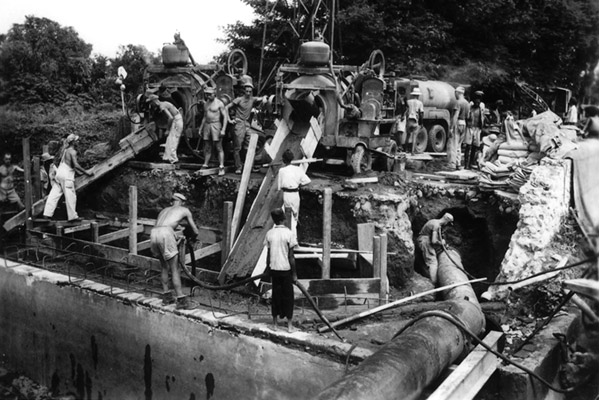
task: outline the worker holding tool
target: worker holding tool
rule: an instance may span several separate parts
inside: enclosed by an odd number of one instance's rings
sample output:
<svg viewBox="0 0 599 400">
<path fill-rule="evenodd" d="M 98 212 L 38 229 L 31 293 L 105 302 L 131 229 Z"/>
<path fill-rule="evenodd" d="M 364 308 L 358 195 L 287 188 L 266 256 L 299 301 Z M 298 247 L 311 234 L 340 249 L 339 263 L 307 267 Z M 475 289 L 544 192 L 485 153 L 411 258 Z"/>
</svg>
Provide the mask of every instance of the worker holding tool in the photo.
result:
<svg viewBox="0 0 599 400">
<path fill-rule="evenodd" d="M 291 226 L 291 230 L 297 238 L 297 223 L 299 216 L 300 201 L 299 188 L 308 184 L 311 182 L 310 178 L 305 174 L 304 169 L 291 163 L 294 159 L 294 154 L 289 148 L 282 154 L 282 161 L 286 165 L 279 170 L 278 179 L 278 189 L 283 191 L 283 209 L 288 207 L 292 209 Z"/>
<path fill-rule="evenodd" d="M 182 292 L 180 275 L 179 270 L 179 250 L 178 243 L 184 237 L 177 237 L 175 230 L 179 224 L 186 221 L 193 231 L 196 238 L 200 233 L 194 222 L 193 218 L 189 209 L 182 205 L 187 200 L 182 194 L 176 193 L 172 195 L 172 206 L 168 207 L 161 211 L 157 218 L 156 225 L 152 228 L 150 240 L 152 254 L 159 259 L 162 267 L 161 276 L 163 291 L 162 300 L 165 305 L 175 303 L 172 291 L 169 290 L 169 269 L 172 276 L 172 282 L 176 297 L 176 309 L 189 309 L 189 304 L 188 299 Z"/>
<path fill-rule="evenodd" d="M 267 248 L 266 272 L 268 270 L 271 277 L 272 287 L 272 305 L 273 327 L 276 331 L 278 317 L 288 319 L 288 331 L 292 332 L 293 328 L 292 326 L 294 302 L 294 296 L 293 283 L 297 281 L 297 275 L 295 267 L 295 259 L 293 249 L 298 245 L 296 237 L 292 231 L 285 226 L 286 215 L 282 209 L 275 209 L 271 211 L 271 216 L 275 224 L 273 228 L 267 232 L 264 244 Z"/>
<path fill-rule="evenodd" d="M 454 219 L 451 213 L 446 213 L 439 219 L 431 219 L 422 228 L 417 239 L 418 246 L 422 252 L 426 266 L 426 271 L 429 275 L 429 277 L 435 286 L 437 282 L 437 271 L 438 267 L 437 254 L 437 249 L 441 250 L 445 246 L 445 242 L 442 236 L 442 228 L 449 223 L 453 223 Z"/>
<path fill-rule="evenodd" d="M 224 161 L 224 152 L 222 144 L 222 139 L 225 135 L 228 118 L 225 111 L 225 106 L 222 101 L 215 96 L 215 89 L 211 87 L 205 87 L 204 92 L 207 97 L 207 101 L 204 105 L 204 117 L 200 126 L 199 131 L 201 136 L 204 141 L 204 162 L 201 168 L 208 168 L 211 157 L 213 143 L 215 144 L 218 153 L 219 169 L 218 175 L 221 176 L 225 174 Z M 223 121 L 221 124 L 221 115 Z"/>
<path fill-rule="evenodd" d="M 235 174 L 241 174 L 242 170 L 242 165 L 240 153 L 245 140 L 250 134 L 250 119 L 252 109 L 256 103 L 260 102 L 264 105 L 267 100 L 266 96 L 260 97 L 256 97 L 252 96 L 254 87 L 252 83 L 248 81 L 244 85 L 244 95 L 236 98 L 230 103 L 226 107 L 228 117 L 228 112 L 232 107 L 234 111 L 234 119 L 227 121 L 235 126 L 234 131 L 234 150 Z"/>
</svg>

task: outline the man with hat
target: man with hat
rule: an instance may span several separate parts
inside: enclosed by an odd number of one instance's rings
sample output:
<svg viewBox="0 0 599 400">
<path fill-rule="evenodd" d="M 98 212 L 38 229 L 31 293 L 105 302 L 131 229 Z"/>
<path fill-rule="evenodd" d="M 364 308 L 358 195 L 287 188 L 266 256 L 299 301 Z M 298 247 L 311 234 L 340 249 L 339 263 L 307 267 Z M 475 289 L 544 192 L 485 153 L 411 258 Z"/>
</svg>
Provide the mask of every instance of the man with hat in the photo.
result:
<svg viewBox="0 0 599 400">
<path fill-rule="evenodd" d="M 292 232 L 297 236 L 297 223 L 299 215 L 300 205 L 300 201 L 299 188 L 303 186 L 307 185 L 311 182 L 310 178 L 306 175 L 304 168 L 290 163 L 294 160 L 294 154 L 290 149 L 286 149 L 282 156 L 282 160 L 285 166 L 281 168 L 278 173 L 278 189 L 283 191 L 283 209 L 289 208 L 292 210 L 291 225 Z"/>
<path fill-rule="evenodd" d="M 227 116 L 230 114 L 228 112 L 232 107 L 234 111 L 234 118 L 228 121 L 235 126 L 234 145 L 234 160 L 236 169 L 235 173 L 240 174 L 242 170 L 242 165 L 240 153 L 245 140 L 250 133 L 250 120 L 252 108 L 259 102 L 266 103 L 266 96 L 261 98 L 252 96 L 254 87 L 252 83 L 249 80 L 244 83 L 244 95 L 236 98 L 226 106 Z"/>
<path fill-rule="evenodd" d="M 15 189 L 13 175 L 15 171 L 23 173 L 23 169 L 16 165 L 12 164 L 12 153 L 5 152 L 3 160 L 3 164 L 0 167 L 0 202 L 9 201 L 7 202 L 17 204 L 20 210 L 24 209 L 25 207 Z"/>
<path fill-rule="evenodd" d="M 225 109 L 225 105 L 220 99 L 216 98 L 215 89 L 207 86 L 204 90 L 207 100 L 204 105 L 204 117 L 200 126 L 199 131 L 204 143 L 204 162 L 201 168 L 208 168 L 211 157 L 213 143 L 215 144 L 218 153 L 219 167 L 219 171 L 218 175 L 224 175 L 224 152 L 222 144 L 222 139 L 225 135 L 228 120 Z M 221 123 L 221 117 L 224 122 Z"/>
<path fill-rule="evenodd" d="M 93 176 L 93 173 L 82 168 L 79 164 L 77 160 L 76 142 L 79 140 L 79 136 L 75 134 L 69 134 L 65 140 L 61 151 L 60 164 L 57 170 L 55 179 L 57 184 L 53 185 L 46 201 L 43 213 L 44 218 L 50 218 L 53 216 L 59 200 L 64 193 L 67 212 L 68 220 L 73 221 L 80 219 L 76 211 L 76 202 L 77 200 L 75 188 L 75 172 L 89 176 Z"/>
<path fill-rule="evenodd" d="M 437 252 L 442 251 L 445 245 L 445 241 L 442 237 L 442 228 L 448 224 L 453 223 L 454 219 L 452 214 L 446 213 L 439 219 L 433 219 L 428 221 L 421 230 L 417 239 L 417 244 L 423 255 L 426 266 L 426 271 L 433 284 L 436 285 L 438 264 L 437 257 Z"/>
<path fill-rule="evenodd" d="M 175 230 L 181 223 L 186 222 L 193 231 L 197 238 L 199 231 L 189 209 L 182 205 L 187 200 L 182 194 L 176 193 L 172 197 L 172 205 L 166 208 L 159 213 L 155 226 L 151 229 L 150 240 L 151 250 L 152 254 L 160 260 L 161 266 L 161 279 L 163 290 L 162 300 L 165 305 L 174 303 L 176 301 L 176 309 L 189 308 L 187 298 L 182 291 L 179 267 L 179 251 L 178 242 L 183 238 L 176 235 Z M 172 284 L 175 291 L 176 299 L 173 294 L 169 289 L 169 271 L 171 272 L 172 278 Z"/>
<path fill-rule="evenodd" d="M 183 130 L 183 119 L 181 114 L 177 108 L 171 103 L 167 101 L 160 101 L 158 96 L 154 94 L 147 94 L 146 102 L 148 102 L 150 107 L 159 118 L 161 117 L 166 118 L 166 123 L 167 139 L 165 144 L 165 148 L 163 156 L 163 160 L 171 163 L 172 164 L 178 162 L 177 150 L 179 143 L 181 134 Z"/>
<path fill-rule="evenodd" d="M 449 131 L 447 146 L 447 158 L 449 169 L 457 169 L 460 165 L 460 150 L 461 142 L 465 134 L 467 125 L 467 118 L 470 112 L 470 104 L 465 100 L 464 95 L 465 90 L 462 86 L 458 86 L 455 90 L 455 95 L 457 100 L 452 114 L 451 125 Z"/>
<path fill-rule="evenodd" d="M 57 173 L 57 168 L 53 161 L 54 157 L 47 152 L 44 152 L 41 156 L 41 160 L 42 164 L 40 170 L 40 180 L 42 188 L 43 195 L 47 195 L 51 189 L 55 181 L 56 171 Z"/>
<path fill-rule="evenodd" d="M 413 144 L 417 138 L 415 137 L 416 133 L 421 125 L 424 112 L 424 107 L 422 102 L 419 98 L 421 94 L 419 87 L 414 87 L 410 94 L 411 98 L 407 102 L 406 119 L 407 117 L 406 127 L 406 131 L 407 137 L 411 138 Z M 405 144 L 406 139 L 406 135 L 402 135 L 399 145 L 402 146 Z"/>
</svg>

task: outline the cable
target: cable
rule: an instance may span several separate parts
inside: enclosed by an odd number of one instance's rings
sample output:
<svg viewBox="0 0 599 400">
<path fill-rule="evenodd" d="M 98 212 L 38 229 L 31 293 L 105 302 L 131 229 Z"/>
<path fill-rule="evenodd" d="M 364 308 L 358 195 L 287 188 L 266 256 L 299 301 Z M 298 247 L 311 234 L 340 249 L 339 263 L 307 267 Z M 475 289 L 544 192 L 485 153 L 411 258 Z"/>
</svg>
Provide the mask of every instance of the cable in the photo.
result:
<svg viewBox="0 0 599 400">
<path fill-rule="evenodd" d="M 527 373 L 527 374 L 536 379 L 541 383 L 550 389 L 558 393 L 569 393 L 574 391 L 584 384 L 586 384 L 586 381 L 576 386 L 566 389 L 557 388 L 533 371 L 518 363 L 510 359 L 506 356 L 495 350 L 485 343 L 473 332 L 454 316 L 445 312 L 437 311 L 429 311 L 421 314 L 416 318 L 412 320 L 392 337 L 393 339 L 403 333 L 405 330 L 424 318 L 433 317 L 438 317 L 446 320 L 451 323 L 470 336 L 476 343 L 504 361 Z"/>
</svg>

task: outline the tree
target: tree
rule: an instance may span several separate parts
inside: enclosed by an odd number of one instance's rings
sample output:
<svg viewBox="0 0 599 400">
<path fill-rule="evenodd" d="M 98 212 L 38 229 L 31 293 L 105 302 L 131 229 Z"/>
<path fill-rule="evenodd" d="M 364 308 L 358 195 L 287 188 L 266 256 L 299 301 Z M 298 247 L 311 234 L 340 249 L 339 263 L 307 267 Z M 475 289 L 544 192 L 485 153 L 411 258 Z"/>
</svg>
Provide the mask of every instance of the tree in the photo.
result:
<svg viewBox="0 0 599 400">
<path fill-rule="evenodd" d="M 117 71 L 119 66 L 123 66 L 128 74 L 125 82 L 127 94 L 137 94 L 142 86 L 143 80 L 143 75 L 145 68 L 149 65 L 161 62 L 159 57 L 145 48 L 146 46 L 129 44 L 125 46 L 119 46 L 119 50 L 115 58 L 110 59 L 108 72 L 113 81 L 118 76 Z"/>
<path fill-rule="evenodd" d="M 4 38 L 0 45 L 0 74 L 5 86 L 3 91 L 6 95 L 1 101 L 19 100 L 27 102 L 45 101 L 52 100 L 65 94 L 86 91 L 90 85 L 89 74 L 89 57 L 93 47 L 81 39 L 72 27 L 63 27 L 50 19 L 27 16 L 24 24 L 14 24 Z"/>
</svg>

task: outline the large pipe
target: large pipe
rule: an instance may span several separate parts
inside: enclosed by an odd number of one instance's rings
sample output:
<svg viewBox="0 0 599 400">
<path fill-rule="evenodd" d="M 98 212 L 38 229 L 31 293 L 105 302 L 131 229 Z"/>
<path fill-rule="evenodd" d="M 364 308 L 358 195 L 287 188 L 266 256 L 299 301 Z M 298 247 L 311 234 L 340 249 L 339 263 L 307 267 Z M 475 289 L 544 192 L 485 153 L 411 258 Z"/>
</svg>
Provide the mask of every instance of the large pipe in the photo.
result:
<svg viewBox="0 0 599 400">
<path fill-rule="evenodd" d="M 424 388 L 432 382 L 468 348 L 468 337 L 458 328 L 446 320 L 438 317 L 428 317 L 415 323 L 342 378 L 318 394 L 317 400 L 352 399 L 388 400 L 393 399 L 415 399 L 420 396 Z M 471 285 L 463 285 L 444 292 L 443 296 L 448 307 L 447 311 L 474 332 L 481 333 L 484 328 L 484 316 Z M 448 285 L 469 280 L 461 269 L 461 260 L 457 252 L 450 250 L 451 256 L 458 266 L 443 252 L 439 257 L 438 281 L 441 286 Z"/>
</svg>

